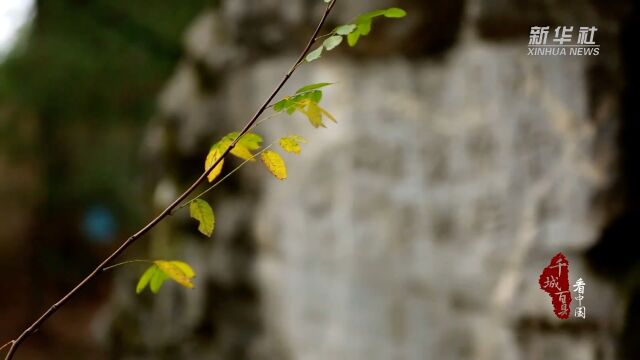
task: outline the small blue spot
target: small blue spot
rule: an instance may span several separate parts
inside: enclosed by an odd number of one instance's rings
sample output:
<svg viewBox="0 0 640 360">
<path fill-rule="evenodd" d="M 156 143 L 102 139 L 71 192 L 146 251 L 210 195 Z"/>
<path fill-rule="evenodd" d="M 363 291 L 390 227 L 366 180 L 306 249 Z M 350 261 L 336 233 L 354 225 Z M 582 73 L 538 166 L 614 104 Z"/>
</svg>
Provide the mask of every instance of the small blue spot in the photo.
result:
<svg viewBox="0 0 640 360">
<path fill-rule="evenodd" d="M 103 205 L 94 205 L 87 209 L 84 214 L 82 224 L 82 230 L 84 234 L 91 242 L 102 243 L 107 242 L 114 237 L 117 227 L 115 219 L 111 211 Z"/>
</svg>

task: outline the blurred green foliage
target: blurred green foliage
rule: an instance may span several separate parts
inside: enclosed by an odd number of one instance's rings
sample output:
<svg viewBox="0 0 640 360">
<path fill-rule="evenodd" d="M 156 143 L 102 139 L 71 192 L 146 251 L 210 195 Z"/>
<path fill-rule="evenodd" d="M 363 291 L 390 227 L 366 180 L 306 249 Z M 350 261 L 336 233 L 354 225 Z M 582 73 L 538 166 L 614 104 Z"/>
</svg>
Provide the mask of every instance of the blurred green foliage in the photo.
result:
<svg viewBox="0 0 640 360">
<path fill-rule="evenodd" d="M 0 148 L 0 152 L 22 159 L 35 158 L 42 170 L 45 196 L 44 206 L 50 211 L 79 206 L 92 202 L 106 202 L 112 209 L 128 213 L 139 168 L 139 151 L 144 125 L 153 113 L 156 96 L 182 54 L 181 36 L 194 17 L 215 0 L 150 0 L 140 1 L 118 0 L 65 0 L 47 1 L 39 0 L 34 20 L 16 48 L 0 66 L 0 118 Z M 17 135 L 26 122 L 34 122 L 29 126 L 28 139 Z"/>
</svg>

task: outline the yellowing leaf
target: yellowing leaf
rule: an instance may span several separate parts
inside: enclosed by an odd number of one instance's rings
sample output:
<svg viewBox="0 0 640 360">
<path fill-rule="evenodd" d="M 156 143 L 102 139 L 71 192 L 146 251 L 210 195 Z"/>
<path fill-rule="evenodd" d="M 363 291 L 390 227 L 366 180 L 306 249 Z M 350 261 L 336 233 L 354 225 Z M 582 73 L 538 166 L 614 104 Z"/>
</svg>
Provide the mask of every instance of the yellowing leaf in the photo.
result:
<svg viewBox="0 0 640 360">
<path fill-rule="evenodd" d="M 171 261 L 171 263 L 172 263 L 183 271 L 185 275 L 189 278 L 195 277 L 195 273 L 191 266 L 184 262 L 178 261 Z"/>
<path fill-rule="evenodd" d="M 156 260 L 142 275 L 136 287 L 136 293 L 141 293 L 148 284 L 152 293 L 156 294 L 167 279 L 171 279 L 183 286 L 190 288 L 193 288 L 194 286 L 190 279 L 195 278 L 195 273 L 189 265 L 180 261 L 174 261 Z"/>
<path fill-rule="evenodd" d="M 230 153 L 245 160 L 252 160 L 253 155 L 250 151 L 259 149 L 260 145 L 263 140 L 260 135 L 253 133 L 247 133 L 240 138 Z M 205 170 L 208 170 L 228 148 L 234 140 L 238 137 L 239 133 L 237 132 L 233 132 L 224 136 L 222 139 L 212 146 L 205 161 Z M 219 176 L 222 170 L 224 160 L 221 160 L 219 164 L 208 174 L 208 181 L 211 182 Z"/>
<path fill-rule="evenodd" d="M 233 155 L 245 160 L 254 161 L 253 157 L 252 150 L 256 150 L 260 148 L 260 145 L 263 140 L 261 136 L 257 134 L 253 133 L 247 133 L 240 138 L 232 150 L 230 151 Z M 238 132 L 232 132 L 226 136 L 219 142 L 219 146 L 223 152 L 236 138 L 239 134 Z"/>
<path fill-rule="evenodd" d="M 337 123 L 337 122 L 334 116 L 327 111 L 323 108 L 316 104 L 316 105 L 324 116 L 328 117 L 329 119 L 335 123 Z"/>
<path fill-rule="evenodd" d="M 263 140 L 261 136 L 257 134 L 253 133 L 246 133 L 238 142 L 238 144 L 240 144 L 244 147 L 248 148 L 250 150 L 256 150 L 260 148 L 260 145 Z"/>
<path fill-rule="evenodd" d="M 189 288 L 194 288 L 193 284 L 190 280 L 193 276 L 190 277 L 186 275 L 184 271 L 172 261 L 156 260 L 154 262 L 163 273 L 171 279 L 183 286 Z"/>
<path fill-rule="evenodd" d="M 261 159 L 267 168 L 277 179 L 282 180 L 287 178 L 287 174 L 285 162 L 277 152 L 268 150 L 261 154 Z"/>
<path fill-rule="evenodd" d="M 144 289 L 158 270 L 158 267 L 154 264 L 147 269 L 140 278 L 137 284 L 136 289 L 136 294 L 140 294 Z"/>
<path fill-rule="evenodd" d="M 299 154 L 301 150 L 300 143 L 307 143 L 306 139 L 299 135 L 289 135 L 291 136 L 282 137 L 279 141 L 280 147 L 285 151 L 291 153 Z"/>
<path fill-rule="evenodd" d="M 218 147 L 214 145 L 209 152 L 206 158 L 205 163 L 205 171 L 209 169 L 221 156 L 222 152 Z M 210 183 L 221 173 L 224 161 L 223 158 L 214 169 L 208 174 L 207 178 Z"/>
<path fill-rule="evenodd" d="M 322 121 L 322 112 L 319 106 L 315 103 L 308 101 L 306 103 L 306 109 L 300 109 L 308 118 L 310 123 L 316 128 L 321 127 L 326 127 Z"/>
<path fill-rule="evenodd" d="M 252 161 L 256 161 L 252 157 L 254 156 L 253 155 L 247 148 L 242 146 L 238 143 L 231 151 L 231 155 L 232 154 L 244 160 Z"/>
<path fill-rule="evenodd" d="M 215 227 L 215 217 L 213 211 L 211 207 L 205 200 L 200 199 L 196 199 L 190 203 L 190 216 L 195 219 L 199 221 L 198 230 L 203 234 L 209 237 L 211 236 Z"/>
</svg>

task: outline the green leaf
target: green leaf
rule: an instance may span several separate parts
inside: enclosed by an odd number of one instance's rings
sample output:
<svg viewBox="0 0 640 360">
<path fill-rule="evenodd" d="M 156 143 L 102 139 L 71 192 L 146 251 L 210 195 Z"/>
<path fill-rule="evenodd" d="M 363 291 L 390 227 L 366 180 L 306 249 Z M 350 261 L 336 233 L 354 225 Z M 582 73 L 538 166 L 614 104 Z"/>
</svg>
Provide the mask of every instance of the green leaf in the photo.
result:
<svg viewBox="0 0 640 360">
<path fill-rule="evenodd" d="M 287 98 L 286 98 L 277 102 L 273 105 L 273 109 L 275 112 L 279 112 L 282 111 L 287 103 Z"/>
<path fill-rule="evenodd" d="M 205 200 L 200 199 L 196 199 L 190 203 L 190 216 L 195 219 L 199 221 L 198 230 L 203 234 L 209 237 L 211 236 L 215 227 L 215 219 L 213 211 L 211 207 Z"/>
<path fill-rule="evenodd" d="M 150 285 L 150 289 L 152 293 L 157 294 L 162 285 L 168 278 L 168 276 L 158 268 L 158 271 L 155 272 L 151 279 Z"/>
<path fill-rule="evenodd" d="M 324 48 L 328 51 L 332 50 L 333 49 L 339 45 L 343 40 L 342 36 L 336 35 L 335 35 L 326 39 L 323 43 Z"/>
<path fill-rule="evenodd" d="M 305 92 L 322 88 L 332 84 L 334 83 L 323 82 L 322 83 L 318 83 L 312 84 L 307 85 L 300 88 L 296 91 L 296 94 L 299 94 Z"/>
<path fill-rule="evenodd" d="M 306 58 L 305 58 L 307 62 L 311 62 L 320 58 L 323 50 L 323 47 L 321 46 L 319 47 L 313 51 L 307 54 Z"/>
<path fill-rule="evenodd" d="M 366 20 L 359 22 L 358 21 L 357 28 L 358 32 L 363 36 L 365 36 L 369 34 L 371 30 L 372 23 L 372 19 L 366 19 Z"/>
<path fill-rule="evenodd" d="M 336 34 L 341 35 L 347 35 L 354 31 L 356 29 L 356 25 L 354 24 L 345 24 L 347 25 L 342 25 L 338 27 L 334 30 Z"/>
<path fill-rule="evenodd" d="M 350 47 L 354 47 L 357 43 L 361 35 L 359 31 L 354 31 L 347 36 L 347 40 Z"/>
<path fill-rule="evenodd" d="M 375 17 L 382 16 L 386 13 L 387 10 L 386 9 L 382 9 L 380 10 L 376 10 L 370 11 L 359 16 L 358 16 L 357 20 L 360 20 L 371 19 Z"/>
<path fill-rule="evenodd" d="M 158 270 L 158 267 L 154 264 L 149 267 L 143 274 L 140 278 L 137 284 L 136 289 L 136 294 L 140 294 L 144 289 Z"/>
<path fill-rule="evenodd" d="M 388 18 L 400 18 L 406 16 L 406 11 L 400 8 L 395 7 L 381 10 L 376 10 L 365 13 L 357 17 L 355 22 L 356 28 L 354 29 L 348 28 L 344 24 L 345 28 L 341 31 L 345 32 L 351 30 L 347 34 L 348 45 L 352 47 L 356 45 L 361 36 L 365 36 L 370 33 L 372 26 L 372 21 L 374 17 L 384 16 Z M 336 34 L 338 29 L 336 28 Z"/>
<path fill-rule="evenodd" d="M 325 3 L 329 3 L 333 0 L 324 0 Z"/>
<path fill-rule="evenodd" d="M 250 151 L 259 149 L 263 140 L 260 135 L 253 133 L 247 133 L 241 137 L 231 151 L 231 154 L 244 160 L 254 161 L 252 152 Z M 235 141 L 239 134 L 238 132 L 233 132 L 226 135 L 217 143 L 213 146 L 211 151 L 217 148 L 218 154 L 221 154 Z M 212 161 L 215 158 L 212 153 Z M 219 171 L 217 173 L 214 177 L 218 175 Z"/>
<path fill-rule="evenodd" d="M 255 133 L 247 133 L 242 136 L 238 142 L 238 144 L 251 150 L 256 150 L 260 148 L 260 145 L 263 140 L 261 136 Z M 237 132 L 233 132 L 228 135 L 234 139 L 240 134 Z"/>
<path fill-rule="evenodd" d="M 393 7 L 395 8 L 390 8 L 386 10 L 385 9 L 384 15 L 385 17 L 390 18 L 401 18 L 406 16 L 407 15 L 406 11 L 400 8 Z"/>
<path fill-rule="evenodd" d="M 308 98 L 309 99 L 314 102 L 317 103 L 318 103 L 321 101 L 323 93 L 319 90 L 315 90 L 315 91 L 310 92 Z"/>
</svg>

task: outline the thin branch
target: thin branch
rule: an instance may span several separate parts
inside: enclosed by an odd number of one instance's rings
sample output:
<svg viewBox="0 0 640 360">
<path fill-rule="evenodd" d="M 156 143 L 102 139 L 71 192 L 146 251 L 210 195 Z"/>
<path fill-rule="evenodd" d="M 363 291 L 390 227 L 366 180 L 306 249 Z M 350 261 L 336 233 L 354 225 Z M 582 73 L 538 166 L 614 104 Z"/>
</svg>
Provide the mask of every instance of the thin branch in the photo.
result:
<svg viewBox="0 0 640 360">
<path fill-rule="evenodd" d="M 119 266 L 134 263 L 153 263 L 153 261 L 147 260 L 138 259 L 135 259 L 131 260 L 122 262 L 112 265 L 108 266 L 103 268 L 102 271 L 106 271 Z"/>
<path fill-rule="evenodd" d="M 0 347 L 0 351 L 4 350 L 3 349 L 11 344 L 12 344 L 16 341 L 15 340 L 11 340 L 9 341 Z"/>
<path fill-rule="evenodd" d="M 69 301 L 78 291 L 82 289 L 104 271 L 106 267 L 132 244 L 143 235 L 153 228 L 166 217 L 171 214 L 172 210 L 185 200 L 197 187 L 205 181 L 208 175 L 228 154 L 235 146 L 240 138 L 251 129 L 258 119 L 285 84 L 299 65 L 303 62 L 306 55 L 312 47 L 326 20 L 329 14 L 338 0 L 332 0 L 327 6 L 315 30 L 298 59 L 271 93 L 263 104 L 243 128 L 237 137 L 214 164 L 195 180 L 195 182 L 188 188 L 164 210 L 146 225 L 126 240 L 112 253 L 104 260 L 87 276 L 65 295 L 50 307 L 36 320 L 19 335 L 13 342 L 4 360 L 11 360 L 22 342 L 41 327 L 43 323 Z"/>
</svg>

